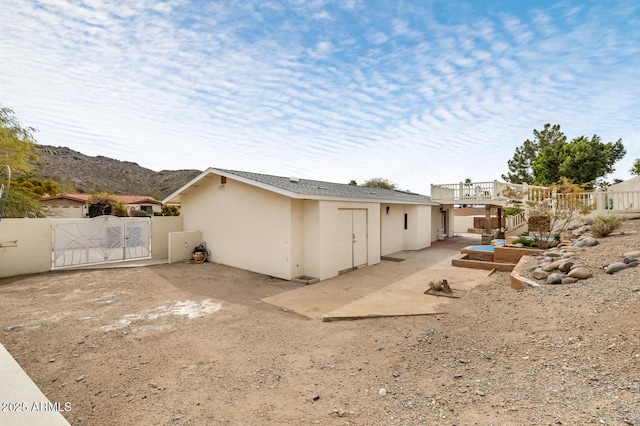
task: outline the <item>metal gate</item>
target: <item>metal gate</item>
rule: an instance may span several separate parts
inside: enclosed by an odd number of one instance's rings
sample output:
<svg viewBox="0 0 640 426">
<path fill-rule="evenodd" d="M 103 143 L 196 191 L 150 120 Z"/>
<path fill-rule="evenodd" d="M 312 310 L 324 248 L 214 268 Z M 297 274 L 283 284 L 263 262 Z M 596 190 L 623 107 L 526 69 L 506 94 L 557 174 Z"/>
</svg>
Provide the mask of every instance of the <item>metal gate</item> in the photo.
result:
<svg viewBox="0 0 640 426">
<path fill-rule="evenodd" d="M 53 244 L 52 263 L 52 269 L 77 265 L 94 264 L 151 257 L 151 220 L 147 218 L 124 218 L 112 216 L 99 216 L 91 219 L 61 219 L 52 221 Z"/>
</svg>

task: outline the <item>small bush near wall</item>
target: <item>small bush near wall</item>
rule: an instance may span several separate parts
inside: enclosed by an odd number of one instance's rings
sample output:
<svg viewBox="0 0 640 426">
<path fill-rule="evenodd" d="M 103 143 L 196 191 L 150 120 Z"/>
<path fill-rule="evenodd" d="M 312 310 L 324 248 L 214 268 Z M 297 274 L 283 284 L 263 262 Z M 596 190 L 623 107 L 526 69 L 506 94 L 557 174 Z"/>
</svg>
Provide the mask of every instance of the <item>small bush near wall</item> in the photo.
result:
<svg viewBox="0 0 640 426">
<path fill-rule="evenodd" d="M 130 216 L 133 217 L 150 217 L 150 214 L 142 210 L 133 210 L 130 212 Z"/>
<path fill-rule="evenodd" d="M 528 222 L 529 232 L 551 232 L 551 218 L 548 216 L 531 216 Z"/>
<path fill-rule="evenodd" d="M 615 230 L 619 228 L 621 224 L 621 220 L 619 217 L 612 215 L 605 216 L 599 216 L 595 218 L 591 227 L 591 232 L 597 237 L 605 237 L 611 234 Z"/>
<path fill-rule="evenodd" d="M 161 211 L 161 215 L 166 216 L 179 216 L 180 214 L 180 210 L 178 206 L 172 205 L 163 205 Z"/>
</svg>

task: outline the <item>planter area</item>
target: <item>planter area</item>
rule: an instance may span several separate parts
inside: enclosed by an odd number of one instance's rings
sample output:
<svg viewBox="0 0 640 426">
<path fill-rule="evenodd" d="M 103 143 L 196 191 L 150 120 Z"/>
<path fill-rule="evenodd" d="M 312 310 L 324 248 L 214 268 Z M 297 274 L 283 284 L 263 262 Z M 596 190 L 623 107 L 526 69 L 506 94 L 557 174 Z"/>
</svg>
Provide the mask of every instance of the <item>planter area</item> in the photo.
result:
<svg viewBox="0 0 640 426">
<path fill-rule="evenodd" d="M 508 272 L 512 271 L 522 256 L 529 255 L 536 255 L 542 251 L 540 249 L 503 246 L 469 246 L 462 249 L 460 257 L 452 259 L 452 265 L 454 266 L 488 270 L 494 269 Z"/>
</svg>

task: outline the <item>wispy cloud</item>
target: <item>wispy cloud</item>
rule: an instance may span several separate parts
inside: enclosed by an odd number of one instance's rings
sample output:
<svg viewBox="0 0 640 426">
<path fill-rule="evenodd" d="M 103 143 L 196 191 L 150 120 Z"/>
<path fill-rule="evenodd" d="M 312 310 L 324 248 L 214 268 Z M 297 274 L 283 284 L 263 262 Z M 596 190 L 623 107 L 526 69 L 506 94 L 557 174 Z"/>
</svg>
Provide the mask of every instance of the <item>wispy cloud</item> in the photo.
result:
<svg viewBox="0 0 640 426">
<path fill-rule="evenodd" d="M 543 9 L 473 10 L 473 3 L 457 3 L 458 8 L 384 5 L 373 8 L 363 2 L 243 2 L 144 1 L 128 3 L 111 0 L 51 0 L 31 2 L 8 0 L 1 15 L 0 37 L 11 41 L 0 53 L 3 69 L 0 78 L 1 102 L 15 109 L 24 123 L 38 127 L 40 143 L 68 146 L 92 155 L 107 155 L 157 169 L 220 167 L 338 181 L 384 176 L 411 190 L 426 192 L 431 182 L 500 178 L 516 146 L 547 122 L 559 123 L 569 137 L 598 134 L 605 140 L 624 139 L 629 153 L 618 168 L 624 177 L 633 159 L 638 157 L 640 90 L 636 77 L 640 64 L 640 12 L 634 2 L 622 1 L 612 5 L 566 1 Z"/>
</svg>

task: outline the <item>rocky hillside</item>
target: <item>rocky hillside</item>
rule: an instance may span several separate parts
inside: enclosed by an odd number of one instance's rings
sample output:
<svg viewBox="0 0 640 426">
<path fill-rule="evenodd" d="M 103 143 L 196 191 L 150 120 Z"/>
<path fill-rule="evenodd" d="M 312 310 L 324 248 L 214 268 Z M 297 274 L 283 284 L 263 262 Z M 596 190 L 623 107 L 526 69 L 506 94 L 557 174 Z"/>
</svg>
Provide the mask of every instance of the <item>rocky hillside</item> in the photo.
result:
<svg viewBox="0 0 640 426">
<path fill-rule="evenodd" d="M 43 178 L 50 177 L 74 187 L 77 192 L 90 193 L 105 191 L 120 194 L 150 195 L 160 199 L 165 197 L 199 174 L 199 170 L 165 170 L 158 172 L 142 167 L 135 163 L 117 160 L 101 156 L 92 157 L 65 147 L 56 147 L 44 145 L 38 145 L 41 162 L 36 167 L 35 174 Z"/>
</svg>

